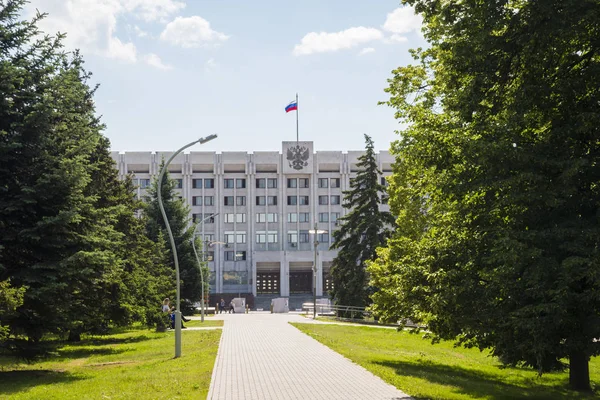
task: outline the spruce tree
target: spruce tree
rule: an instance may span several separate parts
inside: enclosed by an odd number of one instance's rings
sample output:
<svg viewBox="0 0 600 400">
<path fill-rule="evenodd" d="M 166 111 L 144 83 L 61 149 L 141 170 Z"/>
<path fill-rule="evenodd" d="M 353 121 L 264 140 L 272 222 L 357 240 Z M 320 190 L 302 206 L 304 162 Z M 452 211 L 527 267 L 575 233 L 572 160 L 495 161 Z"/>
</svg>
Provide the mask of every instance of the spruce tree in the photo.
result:
<svg viewBox="0 0 600 400">
<path fill-rule="evenodd" d="M 194 227 L 191 223 L 190 208 L 181 199 L 177 198 L 174 191 L 175 181 L 170 179 L 170 175 L 166 171 L 161 187 L 162 191 L 161 195 L 166 214 L 173 234 L 177 251 L 180 274 L 180 293 L 182 302 L 181 306 L 184 311 L 188 313 L 192 311 L 193 303 L 199 301 L 201 297 L 201 283 L 200 270 L 191 243 Z M 146 236 L 155 243 L 163 242 L 168 252 L 168 264 L 175 269 L 168 233 L 158 203 L 158 179 L 155 179 L 149 189 L 145 207 L 146 229 Z M 201 250 L 201 243 L 197 238 L 196 247 Z M 175 290 L 175 279 L 172 284 Z M 161 170 L 164 163 L 164 159 L 161 165 Z"/>
<path fill-rule="evenodd" d="M 369 295 L 372 290 L 368 286 L 368 277 L 366 271 L 366 262 L 376 259 L 376 249 L 384 244 L 394 221 L 391 213 L 379 210 L 386 189 L 379 181 L 381 173 L 378 168 L 372 139 L 365 133 L 366 151 L 359 158 L 357 175 L 350 180 L 350 190 L 344 192 L 343 207 L 350 210 L 344 217 L 340 218 L 341 228 L 333 233 L 334 241 L 332 248 L 340 250 L 332 263 L 331 274 L 333 282 L 333 288 L 331 295 L 335 304 L 360 307 L 364 307 L 370 303 Z"/>
</svg>

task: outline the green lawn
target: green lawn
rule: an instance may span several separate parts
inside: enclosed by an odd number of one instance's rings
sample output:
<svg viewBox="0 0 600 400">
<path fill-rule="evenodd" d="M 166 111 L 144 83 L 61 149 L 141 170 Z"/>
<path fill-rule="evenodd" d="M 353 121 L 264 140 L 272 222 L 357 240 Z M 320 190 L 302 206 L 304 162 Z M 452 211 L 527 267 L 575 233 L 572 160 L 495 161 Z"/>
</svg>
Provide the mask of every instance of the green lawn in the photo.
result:
<svg viewBox="0 0 600 400">
<path fill-rule="evenodd" d="M 597 398 L 594 394 L 584 395 L 567 390 L 568 372 L 544 374 L 540 379 L 535 371 L 523 368 L 498 368 L 499 364 L 495 359 L 476 349 L 455 348 L 452 343 L 446 342 L 434 345 L 420 335 L 388 329 L 337 325 L 293 324 L 297 328 L 380 377 L 385 381 L 417 399 L 586 399 Z M 597 357 L 589 364 L 592 383 L 600 384 L 600 361 Z"/>
<path fill-rule="evenodd" d="M 174 337 L 172 332 L 159 333 L 143 329 L 131 329 L 122 333 L 99 337 L 85 338 L 81 343 L 65 345 L 49 358 L 32 364 L 10 364 L 9 360 L 0 358 L 0 399 L 112 399 L 201 399 L 207 396 L 221 333 L 221 329 L 201 331 L 182 331 L 182 358 L 174 359 Z"/>
<path fill-rule="evenodd" d="M 191 320 L 187 322 L 184 322 L 184 326 L 189 327 L 219 327 L 223 326 L 223 320 L 213 320 L 206 318 L 205 319 L 204 323 L 199 320 Z"/>
</svg>

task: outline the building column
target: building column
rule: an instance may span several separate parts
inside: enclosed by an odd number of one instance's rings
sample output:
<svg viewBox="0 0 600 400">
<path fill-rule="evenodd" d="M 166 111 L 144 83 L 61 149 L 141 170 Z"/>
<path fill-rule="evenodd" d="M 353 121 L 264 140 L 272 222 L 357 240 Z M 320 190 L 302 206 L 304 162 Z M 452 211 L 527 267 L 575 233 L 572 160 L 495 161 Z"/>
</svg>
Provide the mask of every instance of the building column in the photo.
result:
<svg viewBox="0 0 600 400">
<path fill-rule="evenodd" d="M 318 297 L 322 297 L 323 295 L 323 265 L 320 252 L 318 252 L 317 255 L 317 267 L 316 288 L 316 296 Z"/>
<path fill-rule="evenodd" d="M 285 255 L 285 252 L 281 251 L 280 254 L 280 297 L 289 297 L 289 267 L 288 262 Z"/>
<path fill-rule="evenodd" d="M 254 258 L 253 256 L 251 264 L 252 268 L 251 273 L 252 275 L 251 280 L 252 278 L 251 291 L 253 296 L 257 296 L 257 273 L 256 262 Z"/>
</svg>

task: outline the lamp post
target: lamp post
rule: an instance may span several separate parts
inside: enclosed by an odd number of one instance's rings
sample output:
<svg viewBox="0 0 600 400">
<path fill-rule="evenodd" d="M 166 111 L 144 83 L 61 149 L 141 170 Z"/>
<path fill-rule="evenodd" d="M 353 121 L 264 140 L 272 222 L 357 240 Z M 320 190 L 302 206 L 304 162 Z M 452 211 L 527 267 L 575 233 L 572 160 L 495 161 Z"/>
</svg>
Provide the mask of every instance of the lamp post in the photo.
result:
<svg viewBox="0 0 600 400">
<path fill-rule="evenodd" d="M 216 213 L 208 216 L 202 219 L 200 223 L 197 224 L 195 228 L 191 239 L 193 248 L 200 271 L 201 279 L 201 322 L 204 322 L 204 318 L 205 314 L 204 307 L 205 307 L 204 300 L 205 295 L 204 292 L 204 276 L 202 267 L 195 244 L 195 240 L 197 233 L 198 227 L 201 226 L 203 227 L 205 221 L 210 218 L 213 218 L 220 213 Z M 203 261 L 206 262 L 206 251 L 208 246 L 210 242 L 205 240 L 205 245 L 203 249 Z"/>
<path fill-rule="evenodd" d="M 318 234 L 326 233 L 328 231 L 322 230 L 317 229 L 317 224 L 315 221 L 314 229 L 307 231 L 311 234 L 314 234 L 313 242 L 314 244 L 314 252 L 313 275 L 313 319 L 316 319 L 316 287 L 317 265 L 317 250 L 319 242 L 317 235 Z"/>
<path fill-rule="evenodd" d="M 173 254 L 176 273 L 176 300 L 175 323 L 175 358 L 181 357 L 181 322 L 180 299 L 180 276 L 177 252 L 173 235 L 164 207 L 162 200 L 162 183 L 165 172 L 173 159 L 180 153 L 187 148 L 192 146 L 198 143 L 203 144 L 216 138 L 217 134 L 213 134 L 192 142 L 184 146 L 172 154 L 161 170 L 158 180 L 158 201 L 160 210 L 167 229 Z"/>
</svg>

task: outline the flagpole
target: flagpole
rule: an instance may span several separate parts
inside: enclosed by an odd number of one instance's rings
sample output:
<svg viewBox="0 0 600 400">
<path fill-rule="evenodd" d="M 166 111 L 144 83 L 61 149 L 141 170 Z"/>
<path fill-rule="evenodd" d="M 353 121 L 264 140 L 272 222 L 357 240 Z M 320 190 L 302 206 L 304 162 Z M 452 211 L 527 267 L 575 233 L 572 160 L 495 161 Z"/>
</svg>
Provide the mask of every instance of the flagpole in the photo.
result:
<svg viewBox="0 0 600 400">
<path fill-rule="evenodd" d="M 297 147 L 299 144 L 299 139 L 298 116 L 299 111 L 298 110 L 298 93 L 296 93 L 296 116 L 297 134 Z"/>
</svg>

